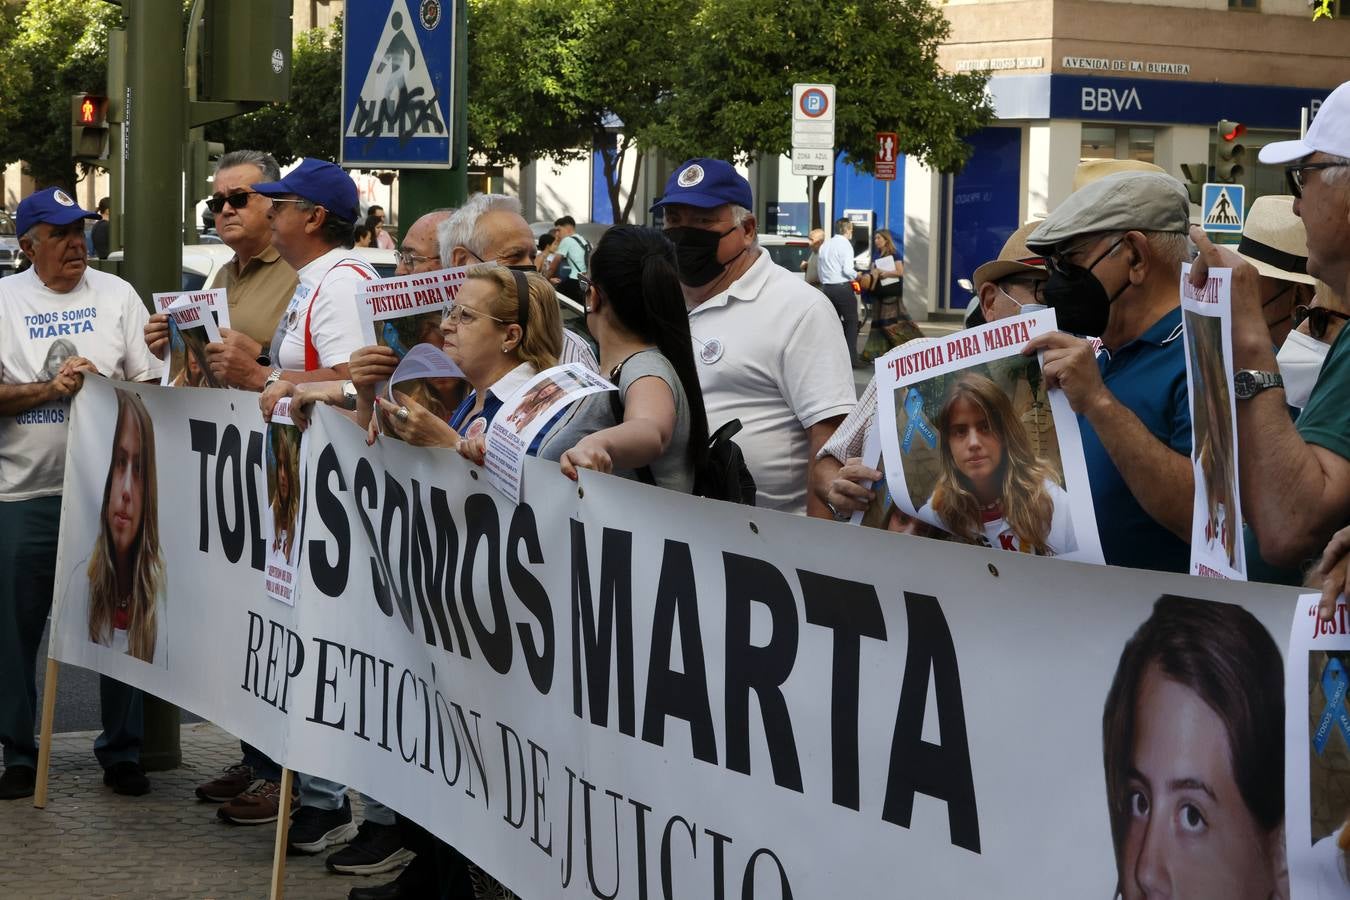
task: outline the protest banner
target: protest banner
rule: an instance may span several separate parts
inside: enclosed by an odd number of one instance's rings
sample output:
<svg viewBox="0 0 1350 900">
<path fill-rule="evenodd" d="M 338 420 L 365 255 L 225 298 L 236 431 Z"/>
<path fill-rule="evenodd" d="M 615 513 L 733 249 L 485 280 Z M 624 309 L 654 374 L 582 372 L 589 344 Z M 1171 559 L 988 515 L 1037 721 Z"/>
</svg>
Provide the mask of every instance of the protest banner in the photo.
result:
<svg viewBox="0 0 1350 900">
<path fill-rule="evenodd" d="M 1103 562 L 1077 420 L 1061 390 L 1046 390 L 1038 359 L 1021 354 L 1029 339 L 1055 330 L 1054 310 L 1041 310 L 924 342 L 907 342 L 876 362 L 879 426 L 888 487 L 901 511 L 968 542 L 1006 550 L 1090 562 Z"/>
<path fill-rule="evenodd" d="M 900 535 L 706 500 L 586 471 L 574 484 L 549 463 L 528 459 L 523 503 L 512 503 L 455 453 L 382 440 L 369 448 L 354 422 L 319 407 L 306 444 L 300 593 L 293 608 L 263 592 L 265 484 L 262 418 L 239 394 L 125 386 L 152 412 L 155 462 L 143 476 L 177 499 L 158 508 L 169 651 L 165 667 L 96 643 L 65 600 L 88 571 L 68 563 L 85 555 L 107 518 L 99 514 L 115 430 L 113 384 L 91 376 L 74 402 L 52 639 L 55 658 L 105 672 L 213 720 L 287 766 L 353 786 L 422 823 L 526 898 L 802 898 L 912 896 L 1104 896 L 1139 879 L 1147 858 L 1138 834 L 1154 814 L 1157 835 L 1180 814 L 1168 786 L 1178 778 L 1201 779 L 1227 801 L 1205 820 L 1230 836 L 1175 876 L 1212 882 L 1219 897 L 1267 899 L 1279 874 L 1268 844 L 1284 824 L 1279 755 L 1262 750 L 1236 775 L 1252 741 L 1284 743 L 1284 645 L 1297 595 L 1292 589 L 1078 564 Z M 1197 714 L 1225 708 L 1226 698 L 1251 707 L 1250 725 L 1207 732 L 1168 734 L 1178 703 Z M 1216 700 L 1168 674 L 1172 647 L 1181 647 L 1200 684 L 1221 686 Z M 1273 790 L 1258 813 L 1237 797 L 1252 775 Z M 1205 769 L 1178 774 L 1170 762 L 1199 756 Z"/>
<path fill-rule="evenodd" d="M 219 327 L 229 327 L 228 306 L 224 289 L 218 289 L 213 291 L 154 294 L 156 310 L 167 314 L 170 332 L 166 364 L 161 379 L 161 384 L 166 386 L 221 387 L 211 372 L 205 350 L 206 343 L 221 342 Z"/>
<path fill-rule="evenodd" d="M 1206 283 L 1199 288 L 1190 284 L 1190 263 L 1184 263 L 1181 276 L 1181 300 L 1185 338 L 1185 354 L 1193 436 L 1191 458 L 1194 471 L 1194 508 L 1192 529 L 1190 571 L 1194 575 L 1245 580 L 1246 564 L 1240 512 L 1236 413 L 1232 388 L 1234 374 L 1231 341 L 1231 269 L 1210 269 Z"/>
<path fill-rule="evenodd" d="M 300 536 L 300 514 L 304 501 L 304 436 L 290 416 L 291 398 L 285 397 L 277 401 L 266 429 L 266 452 L 267 514 L 264 518 L 264 539 L 267 544 L 265 588 L 268 597 L 293 606 L 298 588 L 297 569 L 302 547 Z"/>
<path fill-rule="evenodd" d="M 1346 693 L 1350 687 L 1350 611 L 1343 596 L 1339 599 L 1331 622 L 1322 622 L 1317 616 L 1319 594 L 1300 596 L 1291 629 L 1286 664 L 1286 824 L 1292 900 L 1327 900 L 1350 896 L 1350 707 Z"/>
<path fill-rule="evenodd" d="M 534 440 L 557 413 L 588 394 L 618 389 L 615 385 L 579 363 L 568 363 L 537 373 L 503 401 L 501 408 L 486 430 L 485 468 L 489 483 L 517 502 L 521 501 L 525 458 Z"/>
</svg>

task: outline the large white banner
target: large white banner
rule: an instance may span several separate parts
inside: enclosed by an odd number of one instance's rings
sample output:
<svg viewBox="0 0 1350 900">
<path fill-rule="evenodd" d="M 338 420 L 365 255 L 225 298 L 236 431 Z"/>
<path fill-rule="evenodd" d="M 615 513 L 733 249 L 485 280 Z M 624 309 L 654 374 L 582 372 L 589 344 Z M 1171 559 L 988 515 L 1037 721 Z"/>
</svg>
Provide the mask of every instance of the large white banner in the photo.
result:
<svg viewBox="0 0 1350 900">
<path fill-rule="evenodd" d="M 1101 567 L 914 538 L 692 498 L 589 472 L 573 484 L 550 464 L 529 460 L 524 503 L 514 505 L 459 456 L 382 439 L 369 449 L 356 425 L 323 408 L 305 441 L 299 583 L 294 608 L 267 596 L 265 432 L 252 395 L 223 391 L 123 387 L 90 378 L 74 403 L 52 650 L 58 659 L 107 672 L 206 716 L 296 769 L 340 780 L 419 820 L 526 898 L 1102 897 L 1166 883 L 1176 896 L 1268 897 L 1282 867 L 1283 652 L 1294 609 L 1294 590 Z"/>
</svg>

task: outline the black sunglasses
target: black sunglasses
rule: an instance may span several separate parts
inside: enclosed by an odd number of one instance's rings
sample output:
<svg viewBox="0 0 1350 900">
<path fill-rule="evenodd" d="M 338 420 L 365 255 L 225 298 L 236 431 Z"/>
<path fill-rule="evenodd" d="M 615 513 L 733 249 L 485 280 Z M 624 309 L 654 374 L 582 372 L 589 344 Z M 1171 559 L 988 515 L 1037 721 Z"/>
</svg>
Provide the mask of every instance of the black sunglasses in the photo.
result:
<svg viewBox="0 0 1350 900">
<path fill-rule="evenodd" d="M 226 195 L 214 195 L 206 201 L 207 208 L 214 214 L 219 214 L 226 204 L 237 210 L 245 207 L 256 192 L 250 191 L 243 191 L 232 194 Z"/>
<path fill-rule="evenodd" d="M 1303 172 L 1345 167 L 1346 163 L 1325 162 L 1323 163 L 1310 163 L 1287 166 L 1285 170 L 1287 182 L 1293 195 L 1297 198 L 1301 198 L 1304 181 Z"/>
<path fill-rule="evenodd" d="M 1350 314 L 1326 307 L 1312 307 L 1304 305 L 1295 306 L 1292 317 L 1295 329 L 1306 320 L 1309 324 L 1309 332 L 1311 337 L 1321 341 L 1325 335 L 1333 317 L 1342 320 L 1350 320 Z"/>
</svg>

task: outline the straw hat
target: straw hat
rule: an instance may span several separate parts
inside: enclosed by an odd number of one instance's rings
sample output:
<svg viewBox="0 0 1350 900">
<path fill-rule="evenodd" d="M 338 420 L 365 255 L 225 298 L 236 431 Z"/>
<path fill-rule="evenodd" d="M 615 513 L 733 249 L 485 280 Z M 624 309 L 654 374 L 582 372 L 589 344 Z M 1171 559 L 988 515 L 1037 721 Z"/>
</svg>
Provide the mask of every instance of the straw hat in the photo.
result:
<svg viewBox="0 0 1350 900">
<path fill-rule="evenodd" d="M 1044 258 L 1030 250 L 1026 245 L 1026 239 L 1042 222 L 1038 219 L 1034 219 L 1017 229 L 1005 243 L 998 257 L 979 266 L 974 272 L 971 281 L 977 293 L 984 283 L 997 281 L 1019 272 L 1043 275 L 1047 274 Z"/>
<path fill-rule="evenodd" d="M 1261 275 L 1271 278 L 1314 285 L 1316 280 L 1307 274 L 1307 239 L 1305 225 L 1292 209 L 1294 197 L 1287 195 L 1270 195 L 1257 198 L 1248 213 L 1242 237 L 1235 251 L 1254 266 Z"/>
<path fill-rule="evenodd" d="M 1080 161 L 1074 173 L 1073 190 L 1075 191 L 1103 177 L 1122 172 L 1138 172 L 1143 171 L 1167 174 L 1165 170 L 1152 163 L 1130 159 L 1085 159 Z"/>
</svg>

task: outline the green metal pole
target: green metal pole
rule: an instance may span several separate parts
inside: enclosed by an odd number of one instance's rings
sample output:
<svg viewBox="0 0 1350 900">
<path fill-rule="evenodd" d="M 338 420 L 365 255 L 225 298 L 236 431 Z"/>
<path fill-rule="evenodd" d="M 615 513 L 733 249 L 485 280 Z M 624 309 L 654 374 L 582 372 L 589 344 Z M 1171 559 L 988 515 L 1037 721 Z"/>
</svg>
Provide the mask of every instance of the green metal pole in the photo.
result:
<svg viewBox="0 0 1350 900">
<path fill-rule="evenodd" d="M 468 91 L 467 48 L 468 21 L 466 0 L 458 0 L 456 4 L 455 39 L 455 91 L 453 118 L 454 161 L 452 166 L 444 169 L 417 169 L 401 170 L 398 181 L 399 199 L 399 231 L 404 234 L 418 218 L 434 209 L 445 207 L 459 207 L 467 198 L 468 143 L 467 138 L 467 95 Z"/>
<path fill-rule="evenodd" d="M 186 111 L 181 0 L 125 0 L 128 16 L 126 89 L 124 99 L 124 136 L 127 155 L 124 168 L 125 217 L 123 227 L 126 262 L 123 274 L 148 306 L 152 293 L 181 289 L 182 245 L 181 225 L 184 160 L 183 155 Z M 174 769 L 181 764 L 178 708 L 145 695 L 145 736 L 141 757 L 146 770 Z"/>
</svg>

